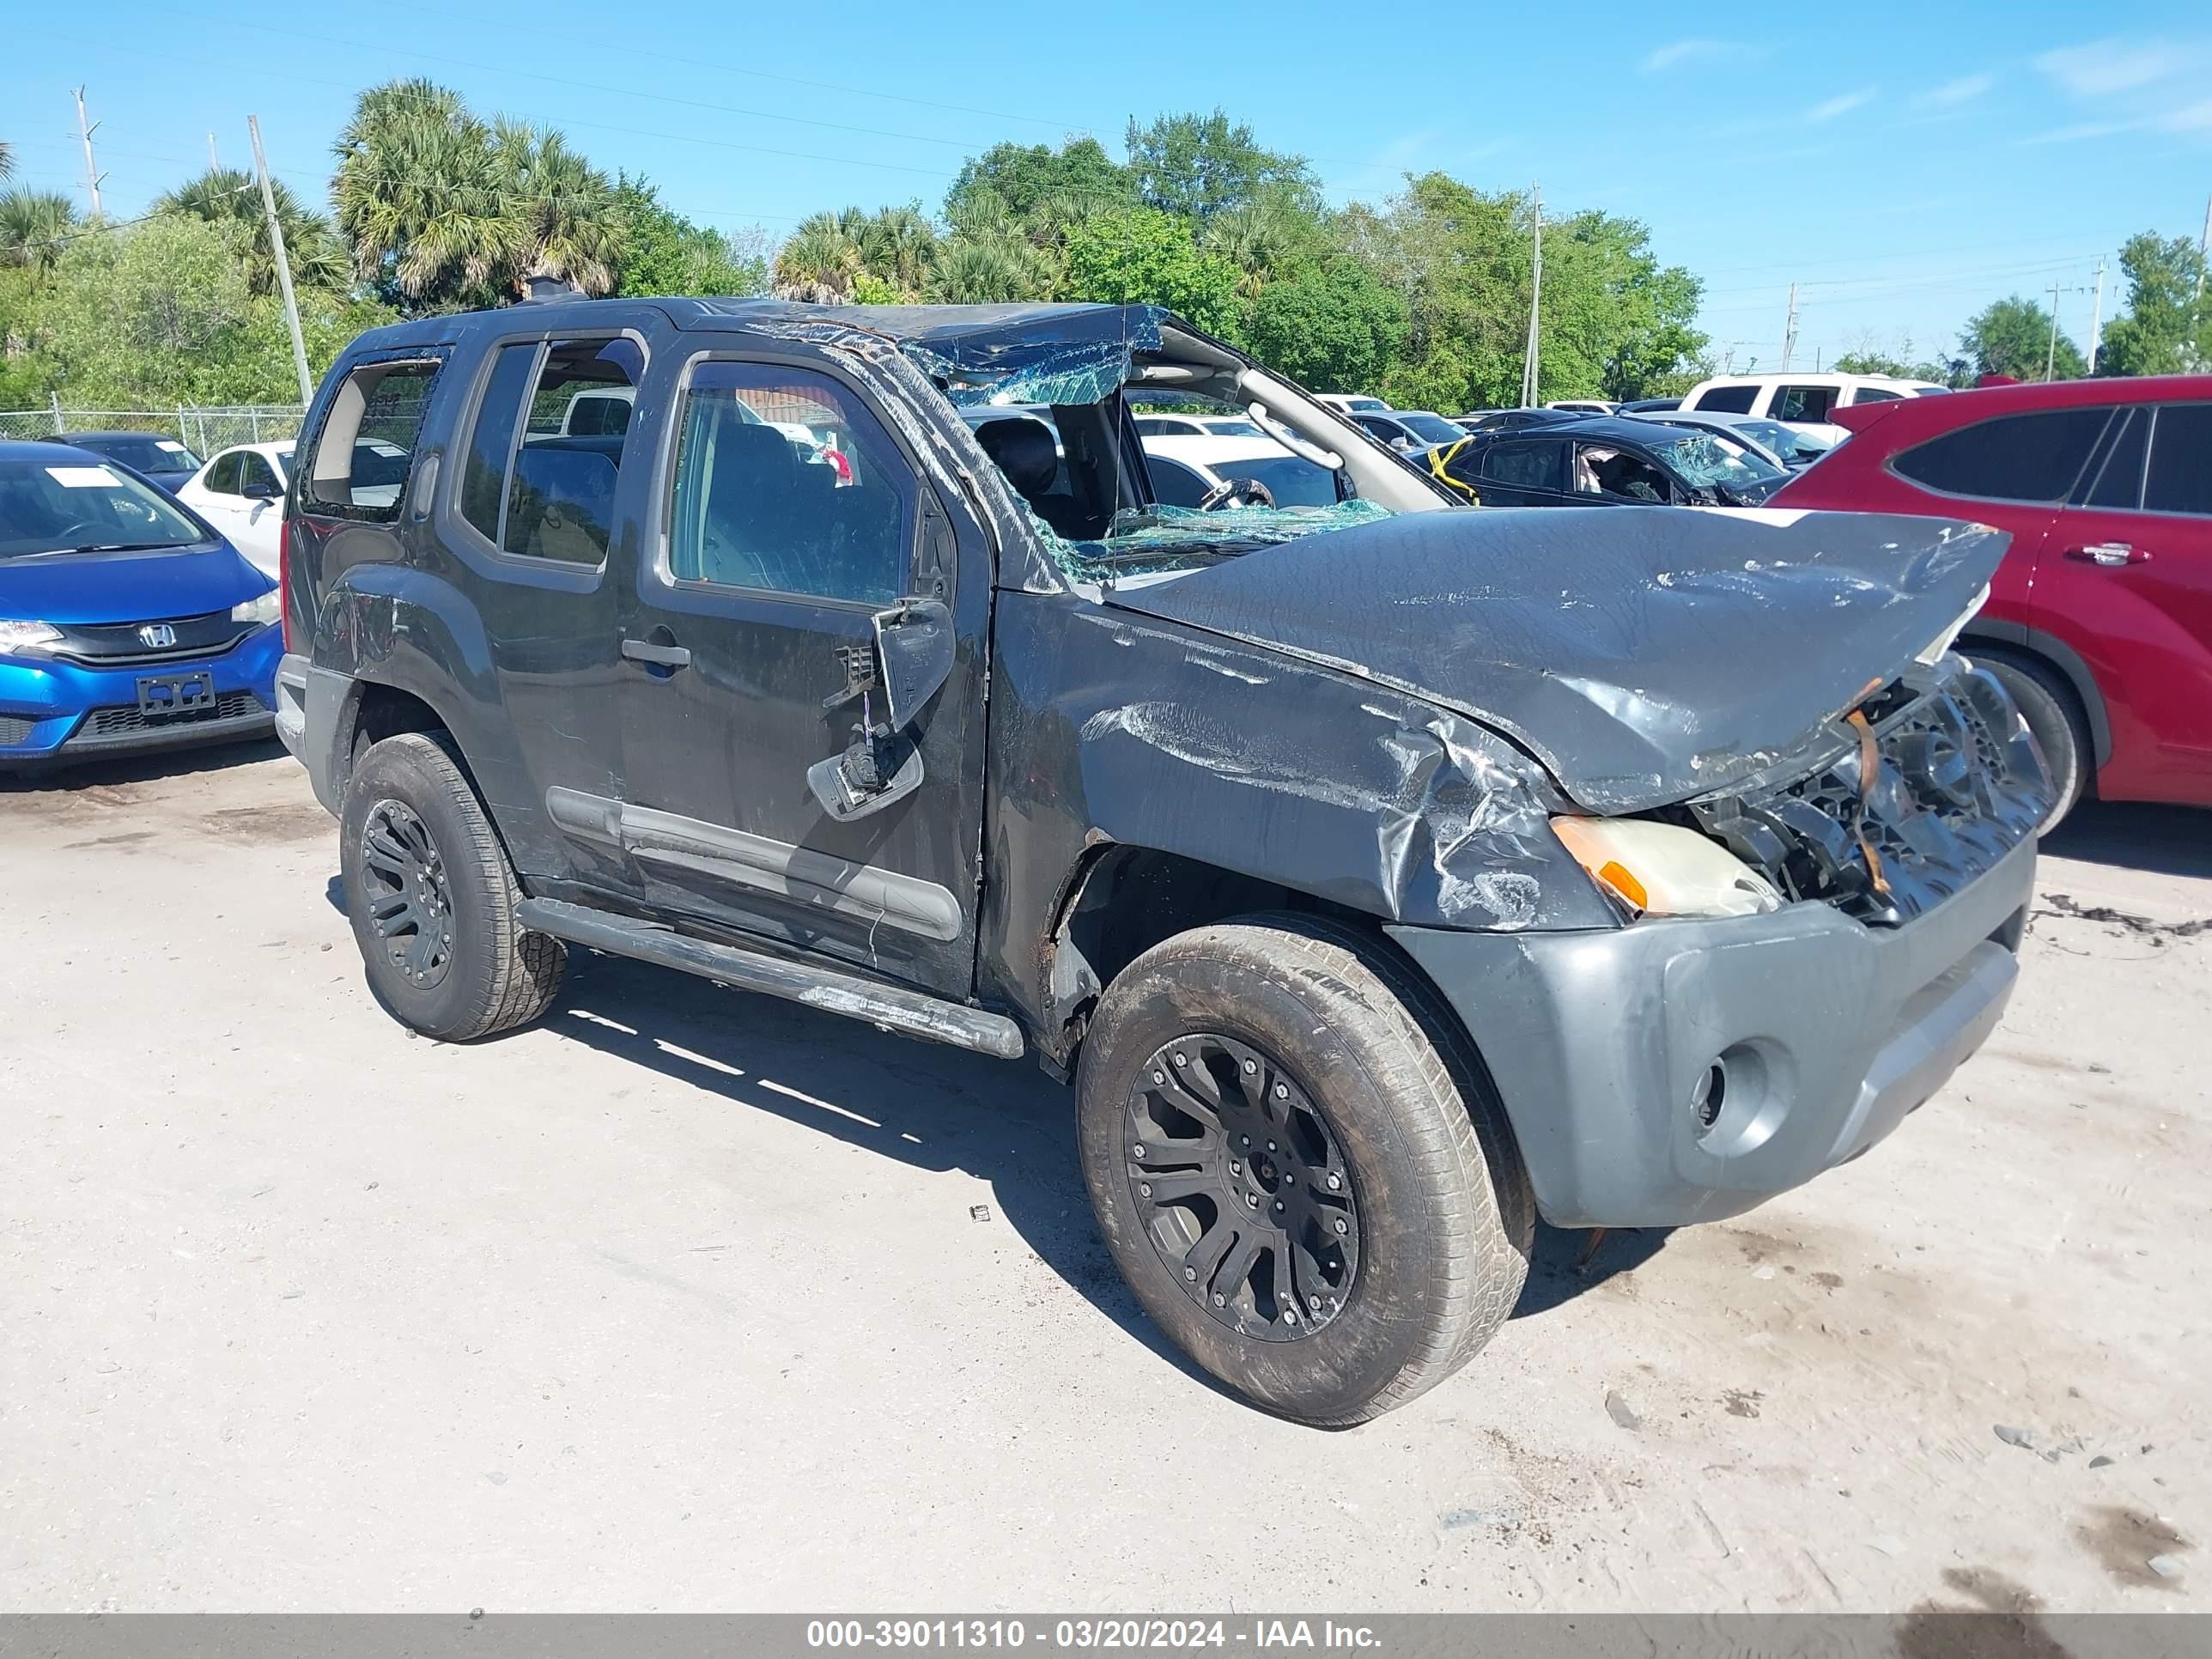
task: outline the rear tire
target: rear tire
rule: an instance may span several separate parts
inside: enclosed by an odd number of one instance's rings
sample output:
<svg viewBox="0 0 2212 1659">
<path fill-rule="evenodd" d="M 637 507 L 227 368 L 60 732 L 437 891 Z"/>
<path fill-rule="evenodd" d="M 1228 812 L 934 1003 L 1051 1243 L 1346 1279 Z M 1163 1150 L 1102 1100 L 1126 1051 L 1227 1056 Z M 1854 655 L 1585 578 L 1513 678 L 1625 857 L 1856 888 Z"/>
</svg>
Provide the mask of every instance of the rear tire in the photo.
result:
<svg viewBox="0 0 2212 1659">
<path fill-rule="evenodd" d="M 1971 659 L 1997 679 L 2013 700 L 2042 751 L 2055 789 L 2054 805 L 2038 831 L 2045 836 L 2054 830 L 2087 791 L 2094 754 L 2094 739 L 2077 696 L 2058 672 L 2033 659 L 1974 654 Z"/>
<path fill-rule="evenodd" d="M 1534 1226 L 1534 1205 L 1516 1146 L 1479 1060 L 1425 981 L 1371 937 L 1334 921 L 1285 914 L 1197 928 L 1145 952 L 1110 984 L 1085 1039 L 1078 1077 L 1080 1156 L 1103 1235 L 1139 1302 L 1180 1348 L 1231 1390 L 1263 1408 L 1315 1426 L 1347 1426 L 1380 1415 L 1434 1386 L 1474 1357 L 1511 1311 L 1525 1280 Z"/>
<path fill-rule="evenodd" d="M 404 733 L 374 743 L 362 755 L 347 787 L 341 819 L 341 881 L 346 907 L 373 994 L 392 1017 L 422 1036 L 467 1042 L 538 1018 L 557 992 L 566 963 L 566 945 L 550 936 L 520 930 L 514 915 L 522 896 L 506 854 L 443 733 Z"/>
</svg>

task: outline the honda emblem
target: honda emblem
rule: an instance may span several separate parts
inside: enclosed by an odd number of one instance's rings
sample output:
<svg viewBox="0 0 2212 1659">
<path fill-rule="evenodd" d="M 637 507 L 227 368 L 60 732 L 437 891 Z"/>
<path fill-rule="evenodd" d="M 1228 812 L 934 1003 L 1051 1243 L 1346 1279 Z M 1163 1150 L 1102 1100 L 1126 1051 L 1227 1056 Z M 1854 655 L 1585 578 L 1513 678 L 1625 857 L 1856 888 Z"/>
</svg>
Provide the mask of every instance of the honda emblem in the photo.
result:
<svg viewBox="0 0 2212 1659">
<path fill-rule="evenodd" d="M 178 641 L 175 628 L 166 623 L 153 623 L 140 627 L 137 631 L 138 637 L 146 647 L 155 649 L 165 649 L 174 646 Z"/>
</svg>

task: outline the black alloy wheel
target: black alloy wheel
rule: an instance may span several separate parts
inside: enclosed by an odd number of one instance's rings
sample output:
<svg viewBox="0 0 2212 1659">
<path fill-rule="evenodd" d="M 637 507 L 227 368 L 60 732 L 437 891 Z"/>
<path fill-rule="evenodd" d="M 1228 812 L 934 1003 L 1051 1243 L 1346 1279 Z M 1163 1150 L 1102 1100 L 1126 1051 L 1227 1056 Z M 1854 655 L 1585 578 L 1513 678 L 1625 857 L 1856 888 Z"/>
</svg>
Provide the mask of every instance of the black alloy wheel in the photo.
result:
<svg viewBox="0 0 2212 1659">
<path fill-rule="evenodd" d="M 405 803 L 389 799 L 378 801 L 369 810 L 361 839 L 362 884 L 369 922 L 393 969 L 416 988 L 428 991 L 443 982 L 454 958 L 453 903 L 444 861 L 423 820 Z"/>
<path fill-rule="evenodd" d="M 1224 1035 L 1201 1030 L 1162 1046 L 1136 1074 L 1126 1110 L 1125 1174 L 1134 1212 L 1153 1249 L 1189 1297 L 1217 1322 L 1249 1338 L 1287 1343 L 1311 1336 L 1338 1317 L 1350 1299 L 1358 1269 L 1362 1230 L 1350 1170 L 1325 1117 L 1294 1074 L 1263 1050 Z"/>
</svg>

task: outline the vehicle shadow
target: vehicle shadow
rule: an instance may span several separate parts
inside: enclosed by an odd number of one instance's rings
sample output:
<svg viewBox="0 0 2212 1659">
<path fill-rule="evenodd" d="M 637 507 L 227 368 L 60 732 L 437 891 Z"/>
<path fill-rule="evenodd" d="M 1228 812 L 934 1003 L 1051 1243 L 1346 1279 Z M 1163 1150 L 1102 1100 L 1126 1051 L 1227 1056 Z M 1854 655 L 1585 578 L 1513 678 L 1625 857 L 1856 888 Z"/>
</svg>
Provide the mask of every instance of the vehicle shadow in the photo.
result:
<svg viewBox="0 0 2212 1659">
<path fill-rule="evenodd" d="M 2212 878 L 2212 812 L 2198 808 L 2128 802 L 2083 801 L 2040 845 L 2045 855 L 2185 877 Z"/>
<path fill-rule="evenodd" d="M 266 738 L 185 748 L 40 769 L 10 772 L 0 761 L 0 793 L 59 795 L 98 787 L 111 787 L 167 780 L 276 759 L 287 754 L 280 741 L 272 735 Z"/>
<path fill-rule="evenodd" d="M 1166 1340 L 1130 1293 L 1098 1236 L 1077 1160 L 1073 1096 L 1026 1062 L 1012 1063 L 914 1041 L 781 1000 L 718 989 L 707 981 L 646 964 L 575 951 L 561 994 L 541 1024 L 574 1041 L 752 1110 L 770 1113 L 805 1128 L 924 1170 L 966 1173 L 989 1187 L 992 1213 L 975 1224 L 1003 1220 L 1045 1264 L 1114 1322 L 1185 1375 L 1221 1390 Z"/>
<path fill-rule="evenodd" d="M 1563 1230 L 1539 1223 L 1524 1291 L 1510 1317 L 1522 1320 L 1553 1310 L 1613 1278 L 1631 1272 L 1656 1255 L 1672 1237 L 1672 1228 L 1615 1229 L 1596 1233 L 1585 1230 Z"/>
</svg>

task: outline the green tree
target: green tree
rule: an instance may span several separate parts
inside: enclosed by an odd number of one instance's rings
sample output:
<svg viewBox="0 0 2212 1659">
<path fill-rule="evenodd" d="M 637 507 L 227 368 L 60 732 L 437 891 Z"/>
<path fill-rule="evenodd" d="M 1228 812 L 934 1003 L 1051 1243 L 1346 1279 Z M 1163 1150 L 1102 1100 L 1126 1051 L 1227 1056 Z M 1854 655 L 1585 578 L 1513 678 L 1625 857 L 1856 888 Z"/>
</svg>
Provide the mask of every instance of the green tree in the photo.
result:
<svg viewBox="0 0 2212 1659">
<path fill-rule="evenodd" d="M 768 286 L 767 264 L 757 255 L 742 256 L 728 238 L 682 217 L 662 204 L 654 187 L 644 179 L 623 177 L 616 185 L 614 211 L 623 222 L 623 250 L 617 293 L 625 297 L 686 295 L 742 296 L 764 292 Z"/>
<path fill-rule="evenodd" d="M 270 294 L 279 290 L 275 261 L 258 180 L 249 173 L 235 168 L 212 168 L 156 198 L 155 211 L 184 214 L 212 222 L 234 224 L 245 232 L 249 282 L 258 294 Z M 283 180 L 271 179 L 271 193 L 295 286 L 336 289 L 345 287 L 350 274 L 347 252 L 325 216 L 306 208 Z"/>
<path fill-rule="evenodd" d="M 1381 385 L 1403 348 L 1409 325 L 1406 301 L 1363 263 L 1347 254 L 1322 265 L 1308 266 L 1286 280 L 1268 283 L 1250 301 L 1243 331 L 1247 349 L 1268 367 L 1316 391 L 1364 393 Z"/>
<path fill-rule="evenodd" d="M 61 257 L 81 223 L 70 198 L 60 192 L 19 187 L 0 194 L 0 266 L 21 267 L 41 272 L 51 268 Z"/>
<path fill-rule="evenodd" d="M 975 239 L 957 234 L 944 244 L 931 270 L 924 297 L 932 303 L 998 303 L 1041 299 L 1051 293 L 1052 273 L 1039 252 L 1018 237 L 1000 236 Z"/>
<path fill-rule="evenodd" d="M 1270 191 L 1289 191 L 1317 207 L 1319 183 L 1303 157 L 1261 148 L 1249 124 L 1232 124 L 1218 107 L 1210 116 L 1188 113 L 1163 116 L 1141 127 L 1132 118 L 1127 131 L 1127 168 L 1146 205 L 1200 222 L 1250 203 Z"/>
<path fill-rule="evenodd" d="M 491 130 L 469 112 L 459 94 L 423 79 L 392 82 L 361 93 L 353 117 L 333 145 L 338 162 L 331 189 L 339 230 L 349 244 L 356 273 L 392 298 L 424 312 L 493 304 L 506 297 L 501 284 L 530 241 L 531 228 L 511 200 Z"/>
<path fill-rule="evenodd" d="M 865 269 L 861 249 L 837 214 L 824 211 L 806 217 L 778 251 L 774 260 L 774 290 L 777 297 L 820 304 L 841 304 L 849 301 L 855 279 Z"/>
<path fill-rule="evenodd" d="M 15 166 L 12 144 L 6 141 L 0 141 L 0 181 L 14 175 Z"/>
<path fill-rule="evenodd" d="M 2051 362 L 2054 379 L 2079 379 L 2087 368 L 2080 349 L 2062 332 L 2057 335 L 2053 356 L 2051 313 L 2034 301 L 2017 295 L 1995 301 L 1968 321 L 1960 336 L 1961 352 L 1971 360 L 1975 375 L 2002 375 L 2023 381 L 2043 380 L 2047 362 Z"/>
<path fill-rule="evenodd" d="M 116 407 L 289 400 L 297 395 L 289 337 L 279 301 L 255 292 L 247 273 L 246 238 L 241 228 L 179 214 L 158 216 L 125 232 L 82 237 L 72 243 L 53 268 L 51 289 L 36 308 L 40 335 L 64 398 L 81 404 Z M 392 319 L 387 308 L 309 289 L 298 295 L 312 366 L 323 368 L 360 331 Z"/>
<path fill-rule="evenodd" d="M 2100 372 L 2124 375 L 2198 372 L 2212 359 L 2212 305 L 2199 301 L 2197 292 L 2203 276 L 2203 261 L 2195 244 L 2185 238 L 2163 239 L 2148 231 L 2130 239 L 2122 249 L 2119 264 L 2129 282 L 2128 309 L 2106 329 L 2099 359 Z"/>
<path fill-rule="evenodd" d="M 922 214 L 918 202 L 902 207 L 886 207 L 860 219 L 848 233 L 860 248 L 863 271 L 891 293 L 894 303 L 919 301 L 941 248 L 936 227 Z"/>
<path fill-rule="evenodd" d="M 1073 206 L 1089 211 L 1134 204 L 1136 187 L 1128 170 L 1114 162 L 1094 138 L 1071 139 L 1056 150 L 1046 145 L 1024 146 L 1005 142 L 967 161 L 944 199 L 945 220 L 958 225 L 978 204 L 978 198 L 988 195 L 1018 222 L 1026 223 L 1057 208 L 1063 212 Z"/>
<path fill-rule="evenodd" d="M 499 188 L 507 215 L 519 229 L 511 250 L 514 269 L 507 280 L 515 285 L 532 278 L 564 282 L 589 296 L 604 296 L 616 288 L 627 221 L 618 209 L 613 184 L 555 131 L 539 134 L 530 126 L 501 119 L 494 125 L 492 143 Z"/>
<path fill-rule="evenodd" d="M 1165 306 L 1203 330 L 1234 338 L 1239 328 L 1238 268 L 1218 255 L 1200 253 L 1182 222 L 1152 208 L 1132 208 L 1099 214 L 1074 228 L 1066 239 L 1060 297 L 1070 300 Z"/>
</svg>

